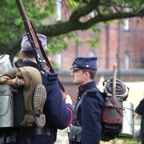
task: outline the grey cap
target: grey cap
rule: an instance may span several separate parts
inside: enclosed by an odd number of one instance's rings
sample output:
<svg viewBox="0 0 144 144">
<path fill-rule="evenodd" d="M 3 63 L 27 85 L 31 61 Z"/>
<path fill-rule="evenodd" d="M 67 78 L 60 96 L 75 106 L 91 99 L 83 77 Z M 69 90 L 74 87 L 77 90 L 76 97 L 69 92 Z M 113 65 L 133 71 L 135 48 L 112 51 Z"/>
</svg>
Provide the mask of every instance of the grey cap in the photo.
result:
<svg viewBox="0 0 144 144">
<path fill-rule="evenodd" d="M 22 38 L 21 47 L 21 51 L 27 51 L 32 50 L 32 48 L 27 35 L 28 34 L 24 34 Z M 49 49 L 47 47 L 47 37 L 44 35 L 37 33 L 37 35 L 38 37 L 41 42 L 41 44 L 44 50 L 45 50 Z"/>
</svg>

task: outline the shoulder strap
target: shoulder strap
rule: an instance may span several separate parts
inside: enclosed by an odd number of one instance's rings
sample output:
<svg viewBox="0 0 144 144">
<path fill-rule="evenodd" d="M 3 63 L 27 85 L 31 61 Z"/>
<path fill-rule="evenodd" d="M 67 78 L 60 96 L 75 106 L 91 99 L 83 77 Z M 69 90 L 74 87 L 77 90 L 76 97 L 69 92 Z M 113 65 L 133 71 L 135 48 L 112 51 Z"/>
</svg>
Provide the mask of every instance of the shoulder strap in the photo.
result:
<svg viewBox="0 0 144 144">
<path fill-rule="evenodd" d="M 77 116 L 78 109 L 82 102 L 83 98 L 87 91 L 85 91 L 82 95 L 80 99 L 76 105 L 75 104 L 74 113 L 75 118 L 76 120 Z"/>
<path fill-rule="evenodd" d="M 84 92 L 81 97 L 77 104 L 75 106 L 74 111 L 74 115 L 76 122 L 77 120 L 77 113 L 80 105 L 81 105 L 83 98 L 86 94 L 87 92 L 93 89 L 94 89 L 98 90 L 99 89 L 95 87 L 95 88 L 90 89 Z"/>
</svg>

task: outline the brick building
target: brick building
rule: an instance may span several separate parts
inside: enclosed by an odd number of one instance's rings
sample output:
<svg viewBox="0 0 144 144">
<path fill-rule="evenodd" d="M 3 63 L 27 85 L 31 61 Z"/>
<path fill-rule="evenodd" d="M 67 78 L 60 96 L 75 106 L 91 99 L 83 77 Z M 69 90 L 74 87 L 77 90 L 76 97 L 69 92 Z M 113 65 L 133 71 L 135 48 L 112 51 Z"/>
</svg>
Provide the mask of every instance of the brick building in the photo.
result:
<svg viewBox="0 0 144 144">
<path fill-rule="evenodd" d="M 91 32 L 89 30 L 81 31 L 77 31 L 75 32 L 75 36 L 74 38 L 70 40 L 66 40 L 69 45 L 68 49 L 64 50 L 64 51 L 57 55 L 51 56 L 51 59 L 57 62 L 58 66 L 57 69 L 60 71 L 70 70 L 69 69 L 75 57 L 80 56 L 97 56 L 98 58 L 98 68 L 101 70 L 109 70 L 111 69 L 114 62 L 117 62 L 118 66 L 119 69 L 123 69 L 127 70 L 132 69 L 139 69 L 144 68 L 144 50 L 143 46 L 144 36 L 143 38 L 144 30 L 144 24 L 143 19 L 137 18 L 129 18 L 131 19 L 116 20 L 112 22 L 112 23 L 108 25 L 104 25 L 104 23 L 100 23 L 95 26 L 100 28 L 100 35 L 97 34 L 97 33 L 93 36 Z M 58 0 L 60 1 L 56 1 L 56 8 L 57 20 L 64 20 L 62 21 L 68 20 L 71 13 L 67 5 L 67 1 L 65 0 Z M 96 47 L 90 47 L 90 46 L 86 41 L 90 38 L 93 39 L 99 38 L 100 40 L 100 44 Z M 76 41 L 79 37 L 81 39 L 85 42 L 81 44 L 77 44 Z"/>
<path fill-rule="evenodd" d="M 93 48 L 92 49 L 88 43 L 85 43 L 77 45 L 76 44 L 76 38 L 78 37 L 84 40 L 85 42 L 90 36 L 90 32 L 89 30 L 76 32 L 77 33 L 74 39 L 68 42 L 70 44 L 69 45 L 68 49 L 64 50 L 61 54 L 54 56 L 55 61 L 57 61 L 58 65 L 58 69 L 61 71 L 69 70 L 70 66 L 71 66 L 72 62 L 76 56 L 89 56 L 93 55 L 98 57 L 98 68 L 101 70 L 111 69 L 114 62 L 116 62 L 118 65 L 120 69 L 127 69 L 125 70 L 134 69 L 139 69 L 144 68 L 144 49 L 143 44 L 144 38 L 143 33 L 144 35 L 144 22 L 142 21 L 137 18 L 133 19 L 128 20 L 127 28 L 125 28 L 126 26 L 121 24 L 119 26 L 118 22 L 111 24 L 108 26 L 101 24 L 98 25 L 101 31 L 99 36 L 100 38 L 100 43 L 97 47 Z M 123 22 L 125 21 L 124 19 Z"/>
</svg>

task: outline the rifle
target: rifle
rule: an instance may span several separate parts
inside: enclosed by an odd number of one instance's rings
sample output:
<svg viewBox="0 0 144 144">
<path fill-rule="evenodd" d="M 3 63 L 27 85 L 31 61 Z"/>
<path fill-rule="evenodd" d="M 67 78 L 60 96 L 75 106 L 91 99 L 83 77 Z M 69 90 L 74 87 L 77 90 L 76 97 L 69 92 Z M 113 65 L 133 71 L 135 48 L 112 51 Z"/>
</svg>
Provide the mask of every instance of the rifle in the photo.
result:
<svg viewBox="0 0 144 144">
<path fill-rule="evenodd" d="M 38 37 L 35 30 L 33 25 L 31 21 L 28 18 L 26 14 L 25 9 L 23 5 L 22 0 L 16 0 L 19 10 L 23 20 L 24 24 L 27 34 L 29 41 L 31 44 L 34 54 L 36 60 L 39 67 L 39 70 L 43 70 L 47 65 L 49 68 L 51 73 L 54 73 L 54 70 L 50 63 L 50 62 L 47 57 L 42 47 L 41 42 Z M 65 90 L 63 86 L 59 80 L 58 78 L 58 82 L 60 87 L 63 92 L 65 91 Z"/>
</svg>

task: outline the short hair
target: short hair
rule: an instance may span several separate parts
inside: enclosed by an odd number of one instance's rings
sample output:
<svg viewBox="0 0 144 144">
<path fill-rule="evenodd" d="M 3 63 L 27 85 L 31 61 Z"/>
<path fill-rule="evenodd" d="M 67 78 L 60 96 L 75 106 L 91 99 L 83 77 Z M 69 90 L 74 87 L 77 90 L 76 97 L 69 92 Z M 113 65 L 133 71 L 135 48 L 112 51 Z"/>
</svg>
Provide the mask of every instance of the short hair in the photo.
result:
<svg viewBox="0 0 144 144">
<path fill-rule="evenodd" d="M 23 53 L 24 57 L 31 58 L 35 57 L 34 56 L 34 51 L 30 50 L 28 51 L 23 51 Z"/>
<path fill-rule="evenodd" d="M 88 72 L 90 75 L 90 77 L 92 80 L 95 79 L 96 74 L 96 70 L 88 69 L 82 69 L 83 72 Z"/>
</svg>

